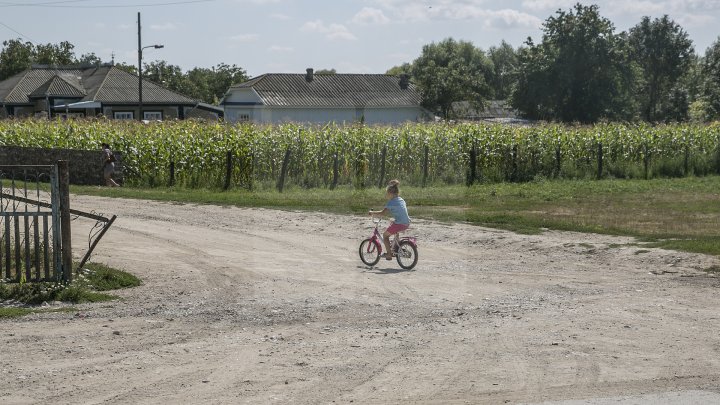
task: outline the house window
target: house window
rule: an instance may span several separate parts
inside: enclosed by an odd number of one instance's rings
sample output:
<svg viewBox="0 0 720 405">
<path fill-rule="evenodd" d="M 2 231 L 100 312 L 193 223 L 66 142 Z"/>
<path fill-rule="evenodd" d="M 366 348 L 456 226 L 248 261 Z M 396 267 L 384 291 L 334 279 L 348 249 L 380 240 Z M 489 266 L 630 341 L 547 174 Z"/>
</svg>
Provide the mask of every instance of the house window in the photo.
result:
<svg viewBox="0 0 720 405">
<path fill-rule="evenodd" d="M 144 111 L 143 114 L 144 120 L 153 121 L 160 121 L 163 119 L 162 112 L 160 111 Z"/>
<path fill-rule="evenodd" d="M 239 117 L 239 122 L 249 122 L 250 120 L 250 115 L 248 114 L 240 114 Z"/>
<path fill-rule="evenodd" d="M 131 110 L 127 112 L 115 112 L 113 113 L 114 119 L 121 120 L 133 120 L 134 118 L 134 114 Z"/>
</svg>

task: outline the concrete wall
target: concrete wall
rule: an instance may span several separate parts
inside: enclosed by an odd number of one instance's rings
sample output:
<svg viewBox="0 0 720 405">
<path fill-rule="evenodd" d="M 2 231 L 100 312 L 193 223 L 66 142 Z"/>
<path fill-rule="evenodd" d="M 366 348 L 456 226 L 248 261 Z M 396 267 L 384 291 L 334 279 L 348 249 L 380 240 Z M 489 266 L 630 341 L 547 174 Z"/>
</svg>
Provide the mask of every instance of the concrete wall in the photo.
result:
<svg viewBox="0 0 720 405">
<path fill-rule="evenodd" d="M 70 183 L 80 185 L 104 185 L 103 172 L 103 158 L 101 150 L 89 151 L 81 150 L 59 149 L 29 148 L 12 146 L 0 146 L 0 165 L 50 165 L 59 160 L 69 160 L 70 178 Z M 122 157 L 120 153 L 114 152 L 117 159 L 115 163 L 115 173 L 113 177 L 118 183 L 122 184 L 123 176 L 123 170 Z"/>
</svg>

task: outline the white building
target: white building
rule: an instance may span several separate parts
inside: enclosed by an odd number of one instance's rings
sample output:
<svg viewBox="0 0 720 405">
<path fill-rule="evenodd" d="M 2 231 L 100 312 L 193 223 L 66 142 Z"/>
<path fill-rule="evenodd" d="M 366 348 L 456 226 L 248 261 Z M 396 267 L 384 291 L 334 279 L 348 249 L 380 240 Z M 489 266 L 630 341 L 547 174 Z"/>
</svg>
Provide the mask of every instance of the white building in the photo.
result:
<svg viewBox="0 0 720 405">
<path fill-rule="evenodd" d="M 429 114 L 420 105 L 420 95 L 406 76 L 397 76 L 378 74 L 314 74 L 312 69 L 307 69 L 307 74 L 264 74 L 243 83 L 231 86 L 221 103 L 225 111 L 225 119 L 230 122 L 277 123 L 287 122 L 310 123 L 346 123 L 363 122 L 367 124 L 396 124 L 423 121 L 429 118 Z"/>
</svg>

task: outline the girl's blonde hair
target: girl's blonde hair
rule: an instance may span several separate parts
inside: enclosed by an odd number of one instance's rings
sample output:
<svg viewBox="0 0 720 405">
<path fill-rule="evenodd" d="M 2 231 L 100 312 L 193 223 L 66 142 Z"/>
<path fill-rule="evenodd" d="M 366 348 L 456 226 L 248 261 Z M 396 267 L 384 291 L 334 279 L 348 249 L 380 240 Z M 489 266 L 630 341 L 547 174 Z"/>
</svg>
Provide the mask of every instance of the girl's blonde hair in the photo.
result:
<svg viewBox="0 0 720 405">
<path fill-rule="evenodd" d="M 386 191 L 394 195 L 399 195 L 399 184 L 400 184 L 399 180 L 393 179 L 395 180 L 390 180 L 386 188 Z"/>
</svg>

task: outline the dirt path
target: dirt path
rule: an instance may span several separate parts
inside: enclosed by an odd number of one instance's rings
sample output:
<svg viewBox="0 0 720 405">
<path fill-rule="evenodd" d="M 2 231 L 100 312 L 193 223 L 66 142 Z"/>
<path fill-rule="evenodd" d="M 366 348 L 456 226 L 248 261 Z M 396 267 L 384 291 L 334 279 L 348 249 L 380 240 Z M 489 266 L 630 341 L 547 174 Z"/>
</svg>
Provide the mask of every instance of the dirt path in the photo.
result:
<svg viewBox="0 0 720 405">
<path fill-rule="evenodd" d="M 328 403 L 528 403 L 676 392 L 696 392 L 714 397 L 720 390 L 720 279 L 701 270 L 718 264 L 717 258 L 629 246 L 630 239 L 552 231 L 533 237 L 471 226 L 415 221 L 414 230 L 420 241 L 420 262 L 414 271 L 401 271 L 396 263 L 383 261 L 375 269 L 361 266 L 356 247 L 370 232 L 368 218 L 309 213 L 187 205 L 73 196 L 73 208 L 118 214 L 118 220 L 99 246 L 93 259 L 134 273 L 144 280 L 144 286 L 121 292 L 124 301 L 80 306 L 78 312 L 35 315 L 17 320 L 0 320 L 0 404 L 141 403 L 145 404 Z M 79 253 L 87 242 L 79 219 L 73 237 Z"/>
</svg>

